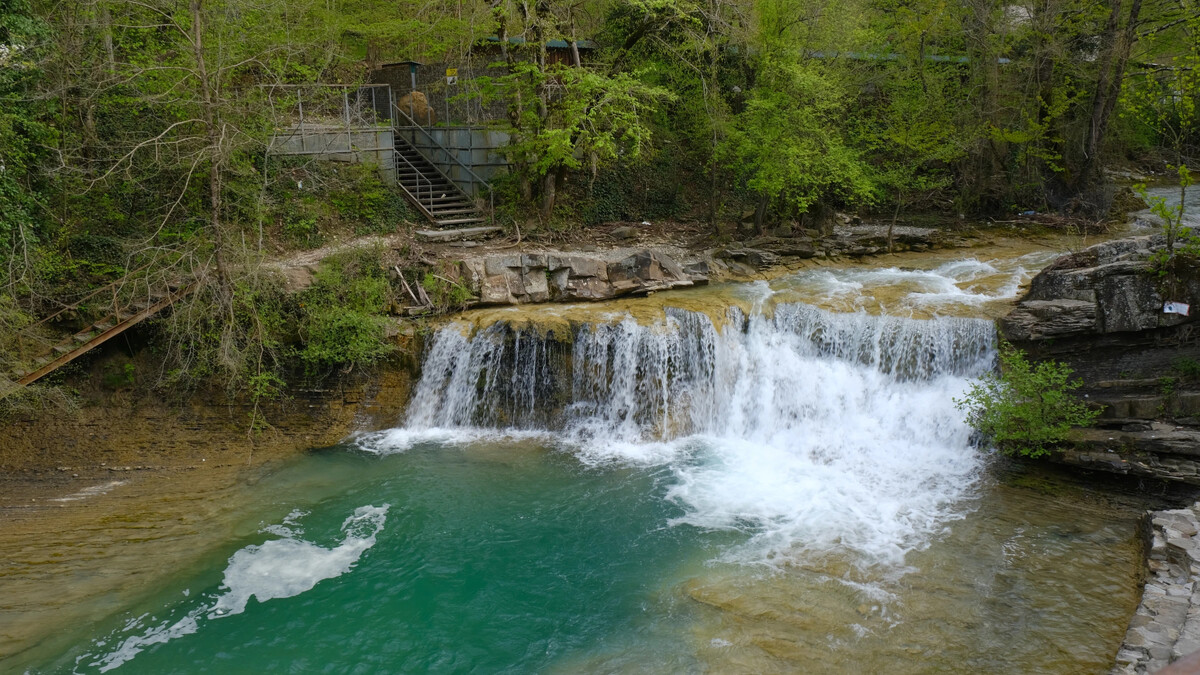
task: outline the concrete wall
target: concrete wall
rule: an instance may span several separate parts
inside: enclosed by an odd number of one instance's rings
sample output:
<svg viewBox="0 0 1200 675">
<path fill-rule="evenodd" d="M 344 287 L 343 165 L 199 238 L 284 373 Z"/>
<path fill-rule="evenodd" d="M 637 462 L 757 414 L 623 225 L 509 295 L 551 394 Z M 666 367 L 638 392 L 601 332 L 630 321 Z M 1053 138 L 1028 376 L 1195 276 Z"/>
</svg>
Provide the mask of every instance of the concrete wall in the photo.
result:
<svg viewBox="0 0 1200 675">
<path fill-rule="evenodd" d="M 392 183 L 396 181 L 393 131 L 389 128 L 367 127 L 342 127 L 306 125 L 303 129 L 297 127 L 273 135 L 268 154 L 283 156 L 309 156 L 315 159 L 353 163 L 371 162 L 377 165 L 385 182 Z"/>
<path fill-rule="evenodd" d="M 445 174 L 471 196 L 483 196 L 487 189 L 459 164 L 431 142 L 431 138 L 474 172 L 479 178 L 489 182 L 508 171 L 508 162 L 500 151 L 509 141 L 510 135 L 505 131 L 480 127 L 452 126 L 425 129 L 429 136 L 413 128 L 401 128 L 397 131 Z"/>
</svg>

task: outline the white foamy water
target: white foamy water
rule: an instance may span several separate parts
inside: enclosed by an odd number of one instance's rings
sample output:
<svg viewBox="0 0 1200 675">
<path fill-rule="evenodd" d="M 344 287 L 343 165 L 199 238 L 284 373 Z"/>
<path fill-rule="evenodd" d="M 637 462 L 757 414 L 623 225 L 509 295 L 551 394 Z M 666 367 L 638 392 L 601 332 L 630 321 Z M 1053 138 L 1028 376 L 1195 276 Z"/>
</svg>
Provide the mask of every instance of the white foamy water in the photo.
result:
<svg viewBox="0 0 1200 675">
<path fill-rule="evenodd" d="M 245 610 L 251 596 L 259 602 L 295 596 L 310 590 L 321 581 L 338 577 L 350 571 L 365 551 L 373 546 L 384 525 L 389 505 L 360 507 L 343 522 L 341 529 L 345 536 L 339 545 L 327 548 L 302 539 L 303 532 L 295 523 L 303 514 L 294 511 L 282 524 L 267 527 L 262 531 L 282 537 L 240 549 L 231 556 L 224 573 L 223 592 L 207 604 L 192 610 L 180 619 L 160 621 L 146 628 L 151 616 L 143 615 L 129 621 L 118 633 L 141 632 L 121 640 L 114 649 L 80 656 L 75 662 L 98 668 L 100 672 L 110 671 L 130 661 L 147 648 L 198 632 L 203 621 L 239 614 Z M 105 648 L 105 641 L 98 641 L 96 647 Z"/>
<path fill-rule="evenodd" d="M 861 564 L 900 564 L 908 551 L 922 546 L 955 515 L 955 508 L 973 485 L 982 461 L 953 402 L 971 379 L 993 362 L 993 324 L 984 320 L 952 318 L 925 320 L 828 312 L 805 305 L 785 304 L 745 317 L 735 308 L 721 330 L 704 314 L 671 309 L 657 325 L 641 325 L 631 319 L 578 325 L 570 335 L 545 335 L 499 323 L 474 333 L 462 325 L 446 326 L 433 338 L 404 428 L 360 438 L 360 446 L 377 453 L 400 452 L 422 441 L 532 435 L 572 449 L 584 462 L 669 466 L 676 479 L 666 495 L 686 509 L 675 525 L 744 531 L 750 541 L 726 556 L 737 561 L 772 564 L 835 551 L 850 551 Z"/>
<path fill-rule="evenodd" d="M 971 311 L 987 303 L 1017 298 L 1021 288 L 1032 276 L 1030 269 L 1039 269 L 1056 256 L 1048 250 L 1011 259 L 983 261 L 972 258 L 950 261 L 932 269 L 868 268 L 817 269 L 800 272 L 781 279 L 775 285 L 778 289 L 798 294 L 805 301 L 871 311 L 881 310 L 893 314 L 914 314 L 953 315 Z"/>
</svg>

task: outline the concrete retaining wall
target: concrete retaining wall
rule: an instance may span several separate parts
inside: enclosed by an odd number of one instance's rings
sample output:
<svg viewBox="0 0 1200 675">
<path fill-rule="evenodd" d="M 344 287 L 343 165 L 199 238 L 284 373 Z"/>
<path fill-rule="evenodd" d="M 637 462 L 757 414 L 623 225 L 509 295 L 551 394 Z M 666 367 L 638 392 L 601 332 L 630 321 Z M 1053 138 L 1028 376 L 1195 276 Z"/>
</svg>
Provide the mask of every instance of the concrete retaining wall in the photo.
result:
<svg viewBox="0 0 1200 675">
<path fill-rule="evenodd" d="M 500 150 L 509 143 L 510 136 L 506 131 L 479 127 L 454 127 L 433 127 L 425 130 L 429 135 L 413 128 L 401 128 L 397 131 L 411 143 L 439 169 L 471 196 L 476 197 L 483 196 L 487 191 L 480 182 L 463 168 L 458 162 L 466 165 L 480 178 L 489 182 L 508 171 L 508 162 Z M 448 151 L 449 156 L 431 142 L 431 138 Z"/>
<path fill-rule="evenodd" d="M 282 156 L 309 156 L 315 159 L 353 163 L 371 162 L 377 165 L 385 182 L 392 183 L 396 181 L 393 132 L 391 128 L 314 126 L 307 125 L 303 128 L 297 127 L 275 134 L 272 139 L 268 154 Z"/>
</svg>

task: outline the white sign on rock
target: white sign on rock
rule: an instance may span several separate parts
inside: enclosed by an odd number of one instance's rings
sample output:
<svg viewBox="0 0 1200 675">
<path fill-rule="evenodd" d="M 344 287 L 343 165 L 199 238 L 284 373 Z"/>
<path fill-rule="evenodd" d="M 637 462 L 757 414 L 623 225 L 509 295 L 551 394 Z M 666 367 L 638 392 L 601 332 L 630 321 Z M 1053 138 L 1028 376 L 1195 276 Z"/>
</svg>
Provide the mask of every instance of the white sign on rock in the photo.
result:
<svg viewBox="0 0 1200 675">
<path fill-rule="evenodd" d="M 1189 316 L 1190 305 L 1180 302 L 1169 301 L 1164 304 L 1163 312 L 1169 314 L 1176 314 L 1184 316 Z"/>
</svg>

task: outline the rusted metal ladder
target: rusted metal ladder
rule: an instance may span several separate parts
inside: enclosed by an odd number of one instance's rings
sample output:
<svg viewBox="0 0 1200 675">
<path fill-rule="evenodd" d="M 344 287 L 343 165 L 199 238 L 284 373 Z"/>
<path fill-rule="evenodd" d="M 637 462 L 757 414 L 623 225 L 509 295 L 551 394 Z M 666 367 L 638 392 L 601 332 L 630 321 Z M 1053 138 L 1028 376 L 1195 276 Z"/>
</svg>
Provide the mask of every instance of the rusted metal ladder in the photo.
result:
<svg viewBox="0 0 1200 675">
<path fill-rule="evenodd" d="M 33 358 L 33 363 L 37 365 L 35 370 L 29 371 L 9 383 L 7 387 L 0 388 L 0 398 L 36 381 L 138 324 L 194 292 L 199 282 L 195 282 L 172 290 L 152 301 L 131 307 L 132 312 L 115 310 L 104 318 L 94 323 L 90 327 L 63 340 Z M 78 308 L 81 301 L 67 309 Z"/>
</svg>

